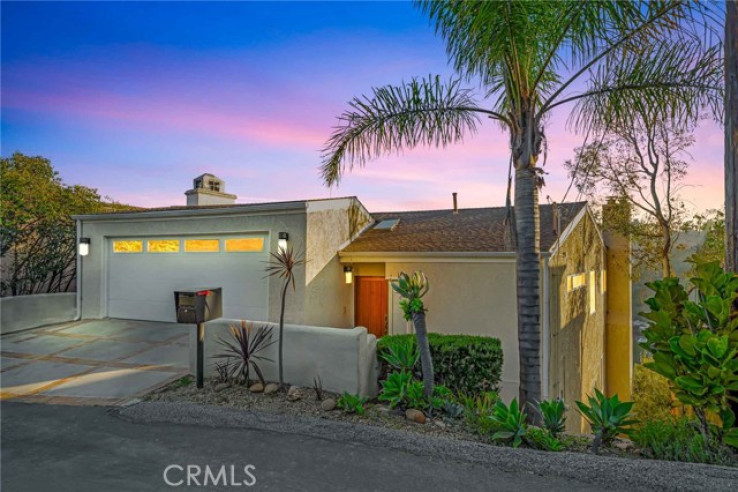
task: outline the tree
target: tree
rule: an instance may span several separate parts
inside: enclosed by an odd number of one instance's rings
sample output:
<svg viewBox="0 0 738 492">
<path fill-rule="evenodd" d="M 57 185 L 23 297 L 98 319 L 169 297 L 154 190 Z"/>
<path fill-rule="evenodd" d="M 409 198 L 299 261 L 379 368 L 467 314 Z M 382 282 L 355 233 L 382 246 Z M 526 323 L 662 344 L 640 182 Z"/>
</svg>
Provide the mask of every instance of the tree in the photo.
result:
<svg viewBox="0 0 738 492">
<path fill-rule="evenodd" d="M 421 271 L 417 271 L 411 276 L 403 272 L 399 273 L 397 281 L 391 282 L 391 287 L 404 299 L 400 302 L 406 321 L 413 321 L 420 356 L 423 382 L 423 395 L 430 400 L 434 393 L 434 372 L 427 331 L 425 317 L 426 310 L 422 299 L 429 289 L 429 283 L 425 275 Z"/>
<path fill-rule="evenodd" d="M 725 191 L 726 195 L 725 206 L 726 241 L 725 258 L 725 266 L 727 271 L 738 273 L 738 193 L 736 189 L 738 185 L 738 4 L 734 1 L 726 1 L 725 38 L 725 152 Z"/>
<path fill-rule="evenodd" d="M 276 253 L 271 253 L 272 259 L 266 269 L 267 277 L 274 276 L 282 279 L 283 283 L 281 295 L 281 301 L 279 325 L 278 360 L 280 386 L 284 386 L 283 365 L 283 346 L 284 320 L 287 290 L 290 285 L 295 289 L 295 269 L 299 266 L 304 264 L 305 260 L 301 254 L 295 253 L 292 246 L 289 246 L 285 249 L 280 247 Z"/>
<path fill-rule="evenodd" d="M 709 210 L 704 214 L 697 214 L 688 224 L 691 229 L 702 231 L 705 235 L 704 241 L 689 259 L 695 264 L 703 264 L 711 262 L 716 262 L 723 264 L 726 256 L 725 249 L 725 213 L 721 210 Z"/>
<path fill-rule="evenodd" d="M 649 266 L 659 263 L 664 277 L 672 276 L 671 255 L 676 235 L 684 218 L 684 206 L 679 195 L 681 181 L 686 174 L 689 156 L 688 149 L 694 142 L 693 131 L 695 126 L 689 124 L 677 126 L 670 122 L 665 122 L 646 108 L 638 108 L 624 121 L 618 122 L 605 134 L 597 138 L 596 142 L 577 149 L 575 161 L 566 161 L 565 166 L 578 190 L 591 200 L 596 200 L 601 196 L 612 195 L 626 201 L 637 214 L 635 222 L 629 217 L 612 225 L 624 235 L 632 237 L 638 244 L 642 262 Z"/>
<path fill-rule="evenodd" d="M 538 191 L 542 183 L 539 160 L 545 144 L 545 124 L 554 109 L 572 104 L 571 121 L 577 130 L 606 127 L 610 121 L 618 121 L 643 101 L 659 111 L 667 121 L 695 119 L 703 105 L 719 106 L 720 52 L 690 20 L 700 15 L 700 5 L 680 1 L 648 2 L 512 1 L 502 2 L 418 2 L 446 42 L 447 51 L 460 78 L 444 82 L 438 77 L 414 78 L 403 84 L 372 89 L 371 95 L 352 99 L 323 151 L 322 177 L 328 186 L 337 184 L 344 173 L 378 156 L 421 145 L 441 147 L 463 140 L 464 135 L 476 132 L 482 118 L 491 118 L 507 131 L 515 175 L 514 217 L 517 240 L 517 299 L 521 403 L 540 401 L 540 280 Z M 461 79 L 479 82 L 481 99 L 463 85 Z"/>
<path fill-rule="evenodd" d="M 2 296 L 10 296 L 69 291 L 73 287 L 76 273 L 75 225 L 70 215 L 132 208 L 100 197 L 96 190 L 78 185 L 65 185 L 47 158 L 27 156 L 21 153 L 14 153 L 11 157 L 0 159 L 0 201 L 2 221 L 0 225 L 0 256 L 2 260 L 2 279 L 0 290 Z"/>
</svg>

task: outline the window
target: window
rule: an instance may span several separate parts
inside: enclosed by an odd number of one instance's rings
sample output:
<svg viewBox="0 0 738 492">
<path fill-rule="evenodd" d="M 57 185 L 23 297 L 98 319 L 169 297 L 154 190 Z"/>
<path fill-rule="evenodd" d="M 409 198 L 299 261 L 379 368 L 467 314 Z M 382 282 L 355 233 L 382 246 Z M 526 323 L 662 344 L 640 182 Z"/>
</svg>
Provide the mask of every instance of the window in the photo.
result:
<svg viewBox="0 0 738 492">
<path fill-rule="evenodd" d="M 180 240 L 148 240 L 147 243 L 147 251 L 153 253 L 175 253 L 180 251 Z"/>
<path fill-rule="evenodd" d="M 597 291 L 596 278 L 596 272 L 593 270 L 589 272 L 589 298 L 590 314 L 594 314 L 596 311 L 596 295 Z"/>
<path fill-rule="evenodd" d="M 577 274 L 569 275 L 567 278 L 567 292 L 571 292 L 578 289 L 582 288 L 586 286 L 586 273 L 579 273 Z"/>
<path fill-rule="evenodd" d="M 185 252 L 219 252 L 220 248 L 219 239 L 191 239 L 189 240 L 185 240 Z"/>
<path fill-rule="evenodd" d="M 139 253 L 143 251 L 143 240 L 113 240 L 113 253 Z"/>
<path fill-rule="evenodd" d="M 381 221 L 373 227 L 376 230 L 388 230 L 393 231 L 399 222 L 399 219 L 386 219 Z"/>
<path fill-rule="evenodd" d="M 233 238 L 225 240 L 225 252 L 262 252 L 264 247 L 264 238 Z"/>
</svg>

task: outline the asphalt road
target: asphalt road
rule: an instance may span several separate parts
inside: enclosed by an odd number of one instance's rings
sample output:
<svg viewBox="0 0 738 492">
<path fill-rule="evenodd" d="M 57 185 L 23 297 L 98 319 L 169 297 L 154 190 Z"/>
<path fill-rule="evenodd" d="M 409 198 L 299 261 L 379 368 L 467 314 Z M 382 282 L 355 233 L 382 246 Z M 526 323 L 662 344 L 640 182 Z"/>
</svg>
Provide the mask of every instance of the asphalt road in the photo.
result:
<svg viewBox="0 0 738 492">
<path fill-rule="evenodd" d="M 436 458 L 353 442 L 339 442 L 318 437 L 249 429 L 216 428 L 173 424 L 134 424 L 117 418 L 101 407 L 79 407 L 3 402 L 1 406 L 1 489 L 10 492 L 37 491 L 113 492 L 121 491 L 182 490 L 366 491 L 415 490 L 429 491 L 476 490 L 553 491 L 602 490 L 602 488 L 559 477 L 543 477 L 523 472 L 517 473 L 503 472 L 490 466 Z M 210 469 L 210 481 L 217 480 L 220 486 L 203 486 L 207 465 Z M 195 479 L 187 486 L 187 465 Z M 171 465 L 167 477 L 173 485 L 167 485 L 163 476 L 166 468 Z M 222 485 L 224 481 L 241 485 Z M 252 465 L 246 473 L 243 468 Z"/>
</svg>

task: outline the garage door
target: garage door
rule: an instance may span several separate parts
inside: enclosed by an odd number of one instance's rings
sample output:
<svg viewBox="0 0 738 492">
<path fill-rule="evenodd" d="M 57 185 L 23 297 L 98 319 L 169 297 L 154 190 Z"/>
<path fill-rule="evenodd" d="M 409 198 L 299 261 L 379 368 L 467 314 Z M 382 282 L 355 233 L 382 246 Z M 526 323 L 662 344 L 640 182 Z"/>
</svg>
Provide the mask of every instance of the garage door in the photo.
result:
<svg viewBox="0 0 738 492">
<path fill-rule="evenodd" d="M 268 259 L 268 239 L 266 235 L 247 235 L 222 235 L 195 237 L 176 237 L 110 238 L 107 245 L 108 252 L 107 259 L 107 316 L 114 318 L 160 321 L 175 321 L 173 291 L 181 289 L 223 287 L 223 317 L 266 321 L 268 304 L 268 280 L 264 279 L 265 263 Z"/>
</svg>

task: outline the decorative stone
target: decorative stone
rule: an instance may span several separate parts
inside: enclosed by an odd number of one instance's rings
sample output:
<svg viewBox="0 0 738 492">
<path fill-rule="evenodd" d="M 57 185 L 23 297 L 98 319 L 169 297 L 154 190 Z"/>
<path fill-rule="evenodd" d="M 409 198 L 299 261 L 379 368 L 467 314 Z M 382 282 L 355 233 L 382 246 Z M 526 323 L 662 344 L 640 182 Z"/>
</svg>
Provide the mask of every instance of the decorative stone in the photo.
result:
<svg viewBox="0 0 738 492">
<path fill-rule="evenodd" d="M 279 389 L 279 385 L 275 383 L 268 383 L 264 388 L 264 394 L 271 394 L 276 393 Z"/>
<path fill-rule="evenodd" d="M 391 408 L 385 405 L 377 405 L 373 407 L 378 413 L 383 414 L 388 414 L 393 411 L 392 410 Z"/>
<path fill-rule="evenodd" d="M 261 383 L 255 383 L 249 387 L 249 391 L 253 393 L 259 393 L 264 391 L 264 385 Z"/>
<path fill-rule="evenodd" d="M 446 428 L 446 423 L 439 419 L 434 419 L 433 422 L 434 425 L 442 429 Z"/>
<path fill-rule="evenodd" d="M 332 398 L 328 398 L 321 402 L 321 406 L 322 410 L 327 412 L 330 411 L 334 410 L 336 407 L 336 402 L 337 401 Z"/>
<path fill-rule="evenodd" d="M 425 415 L 421 411 L 414 409 L 409 409 L 405 411 L 405 416 L 408 421 L 414 422 L 420 424 L 424 424 L 426 420 Z"/>
<path fill-rule="evenodd" d="M 292 401 L 296 401 L 302 398 L 302 395 L 300 391 L 300 388 L 295 386 L 291 386 L 288 391 L 287 394 L 287 400 Z"/>
<path fill-rule="evenodd" d="M 216 392 L 219 392 L 224 390 L 230 387 L 230 385 L 229 383 L 221 382 L 223 383 L 219 383 L 214 387 L 214 391 Z"/>
</svg>

